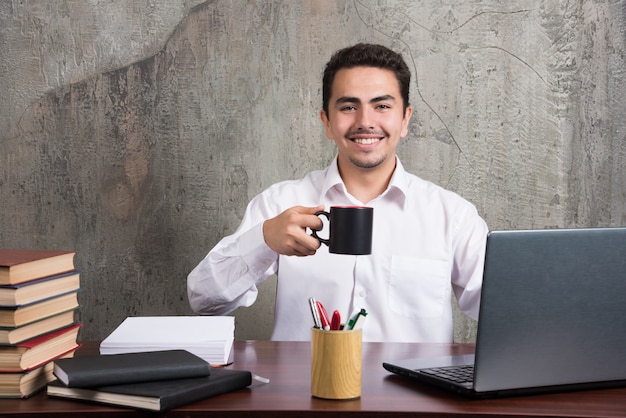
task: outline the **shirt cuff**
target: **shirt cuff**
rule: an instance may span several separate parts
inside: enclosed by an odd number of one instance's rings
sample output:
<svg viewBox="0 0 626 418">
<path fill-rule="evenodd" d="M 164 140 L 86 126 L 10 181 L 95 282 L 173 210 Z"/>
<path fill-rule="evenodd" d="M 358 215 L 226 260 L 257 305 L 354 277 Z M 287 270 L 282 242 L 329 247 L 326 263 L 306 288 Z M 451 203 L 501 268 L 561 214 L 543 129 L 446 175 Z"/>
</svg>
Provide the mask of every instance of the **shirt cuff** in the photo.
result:
<svg viewBox="0 0 626 418">
<path fill-rule="evenodd" d="M 257 273 L 264 273 L 268 271 L 277 260 L 278 254 L 269 247 L 264 240 L 263 231 L 263 223 L 260 223 L 239 237 L 240 254 L 246 265 L 253 269 L 258 269 Z"/>
</svg>

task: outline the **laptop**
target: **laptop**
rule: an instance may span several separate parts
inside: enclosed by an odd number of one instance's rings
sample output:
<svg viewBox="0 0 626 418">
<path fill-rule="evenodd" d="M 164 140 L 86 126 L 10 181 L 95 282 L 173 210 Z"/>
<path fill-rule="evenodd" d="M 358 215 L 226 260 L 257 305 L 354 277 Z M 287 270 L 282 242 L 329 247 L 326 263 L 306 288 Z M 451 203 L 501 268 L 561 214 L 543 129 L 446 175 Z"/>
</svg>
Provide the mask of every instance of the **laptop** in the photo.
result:
<svg viewBox="0 0 626 418">
<path fill-rule="evenodd" d="M 397 360 L 382 363 L 383 367 L 391 372 L 473 397 L 493 397 L 620 386 L 626 386 L 626 228 L 559 229 L 512 231 L 495 231 L 488 234 L 475 355 Z M 457 370 L 467 375 L 467 379 L 447 379 L 445 375 Z"/>
</svg>

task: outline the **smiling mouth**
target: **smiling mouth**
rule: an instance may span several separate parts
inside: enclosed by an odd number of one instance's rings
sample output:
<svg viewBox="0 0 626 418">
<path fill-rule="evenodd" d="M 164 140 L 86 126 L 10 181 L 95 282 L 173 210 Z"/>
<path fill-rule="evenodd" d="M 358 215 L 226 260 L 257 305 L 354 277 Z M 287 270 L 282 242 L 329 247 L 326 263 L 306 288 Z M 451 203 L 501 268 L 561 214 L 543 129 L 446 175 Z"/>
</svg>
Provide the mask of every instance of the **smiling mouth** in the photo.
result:
<svg viewBox="0 0 626 418">
<path fill-rule="evenodd" d="M 352 138 L 351 140 L 356 143 L 362 145 L 370 145 L 378 142 L 382 140 L 383 139 L 378 137 L 376 138 Z"/>
<path fill-rule="evenodd" d="M 385 136 L 379 133 L 373 131 L 371 132 L 354 132 L 347 135 L 347 138 L 353 142 L 360 145 L 370 145 L 375 144 L 383 140 Z"/>
</svg>

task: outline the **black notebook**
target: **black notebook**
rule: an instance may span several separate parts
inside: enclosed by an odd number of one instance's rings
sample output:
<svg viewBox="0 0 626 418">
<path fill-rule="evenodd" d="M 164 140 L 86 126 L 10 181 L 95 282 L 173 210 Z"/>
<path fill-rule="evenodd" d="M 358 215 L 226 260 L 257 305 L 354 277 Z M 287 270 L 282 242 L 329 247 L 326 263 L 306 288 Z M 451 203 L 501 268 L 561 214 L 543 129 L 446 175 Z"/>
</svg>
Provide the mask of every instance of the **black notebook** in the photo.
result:
<svg viewBox="0 0 626 418">
<path fill-rule="evenodd" d="M 57 381 L 50 383 L 47 388 L 48 396 L 65 398 L 154 411 L 164 411 L 207 398 L 247 387 L 252 383 L 252 374 L 248 371 L 233 370 L 221 368 L 213 368 L 210 376 L 194 378 L 156 381 L 121 385 L 106 386 L 95 388 L 70 388 Z"/>
<path fill-rule="evenodd" d="M 212 371 L 209 363 L 197 356 L 185 350 L 168 350 L 159 351 L 91 356 L 80 356 L 56 360 L 54 366 L 54 374 L 61 382 L 70 387 L 93 387 L 117 384 L 123 384 L 159 380 L 199 377 L 207 376 Z"/>
</svg>

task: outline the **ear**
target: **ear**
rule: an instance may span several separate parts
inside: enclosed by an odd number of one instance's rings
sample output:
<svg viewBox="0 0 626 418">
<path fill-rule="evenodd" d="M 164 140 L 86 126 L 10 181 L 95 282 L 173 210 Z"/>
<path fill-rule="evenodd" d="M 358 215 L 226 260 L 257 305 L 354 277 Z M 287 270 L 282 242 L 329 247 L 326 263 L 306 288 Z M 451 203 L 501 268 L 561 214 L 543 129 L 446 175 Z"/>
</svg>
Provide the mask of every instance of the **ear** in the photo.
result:
<svg viewBox="0 0 626 418">
<path fill-rule="evenodd" d="M 333 136 L 331 127 L 330 122 L 326 113 L 323 109 L 320 112 L 320 118 L 322 122 L 325 127 L 326 133 L 327 138 L 333 140 Z"/>
<path fill-rule="evenodd" d="M 409 124 L 412 113 L 412 106 L 409 105 L 406 109 L 405 113 L 403 118 L 402 125 L 401 137 L 405 137 L 408 133 L 408 124 Z"/>
</svg>

